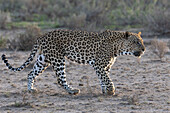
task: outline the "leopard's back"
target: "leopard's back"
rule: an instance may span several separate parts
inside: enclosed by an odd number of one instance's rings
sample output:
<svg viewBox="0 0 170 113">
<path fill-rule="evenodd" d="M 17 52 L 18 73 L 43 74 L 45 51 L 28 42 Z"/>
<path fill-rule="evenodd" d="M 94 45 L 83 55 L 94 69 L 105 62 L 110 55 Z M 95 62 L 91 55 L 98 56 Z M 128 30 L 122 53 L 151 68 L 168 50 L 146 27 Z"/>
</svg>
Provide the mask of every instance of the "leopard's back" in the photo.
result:
<svg viewBox="0 0 170 113">
<path fill-rule="evenodd" d="M 62 30 L 56 30 L 46 34 L 44 37 L 41 37 L 41 52 L 46 56 L 46 60 L 50 62 L 53 57 L 66 57 L 70 60 L 81 64 L 88 64 L 91 59 L 95 59 L 96 55 L 97 50 L 98 51 L 100 44 L 100 38 L 98 34 L 98 33 L 89 32 L 83 31 Z"/>
</svg>

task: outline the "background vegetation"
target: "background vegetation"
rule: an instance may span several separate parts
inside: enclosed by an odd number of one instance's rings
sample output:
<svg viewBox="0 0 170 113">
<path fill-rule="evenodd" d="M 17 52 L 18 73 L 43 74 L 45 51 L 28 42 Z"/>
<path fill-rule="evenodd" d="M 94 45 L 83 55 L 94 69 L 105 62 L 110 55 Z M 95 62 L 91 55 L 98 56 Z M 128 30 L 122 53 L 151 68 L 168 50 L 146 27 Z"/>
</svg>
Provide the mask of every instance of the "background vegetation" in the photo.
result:
<svg viewBox="0 0 170 113">
<path fill-rule="evenodd" d="M 114 30 L 134 28 L 148 28 L 153 31 L 160 34 L 166 34 L 170 32 L 170 4 L 169 0 L 80 0 L 23 0 L 0 0 L 0 29 L 22 28 L 28 26 L 33 23 L 37 25 L 41 28 L 56 28 L 61 27 L 75 29 L 81 29 L 91 31 L 99 31 L 105 29 L 112 29 Z"/>
<path fill-rule="evenodd" d="M 0 0 L 0 44 L 0 48 L 6 48 L 14 50 L 29 50 L 32 48 L 34 40 L 36 40 L 36 36 L 39 36 L 44 30 L 46 31 L 52 29 L 62 28 L 75 29 L 79 29 L 89 31 L 95 31 L 99 32 L 106 29 L 117 30 L 126 30 L 131 31 L 135 30 L 144 32 L 142 35 L 150 34 L 155 36 L 162 35 L 170 35 L 170 4 L 169 0 Z M 16 29 L 20 29 L 26 31 L 16 35 L 12 35 L 12 39 L 7 38 L 1 31 L 6 30 L 11 31 Z"/>
</svg>

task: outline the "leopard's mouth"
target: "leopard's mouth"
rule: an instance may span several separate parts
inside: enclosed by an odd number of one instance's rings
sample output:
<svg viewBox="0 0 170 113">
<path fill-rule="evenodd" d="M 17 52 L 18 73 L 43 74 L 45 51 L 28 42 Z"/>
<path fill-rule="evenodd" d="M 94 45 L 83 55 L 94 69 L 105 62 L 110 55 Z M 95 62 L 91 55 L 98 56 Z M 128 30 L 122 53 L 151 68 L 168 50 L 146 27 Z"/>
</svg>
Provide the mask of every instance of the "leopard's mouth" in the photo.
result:
<svg viewBox="0 0 170 113">
<path fill-rule="evenodd" d="M 139 58 L 145 53 L 142 51 L 135 51 L 133 54 L 134 56 Z"/>
</svg>

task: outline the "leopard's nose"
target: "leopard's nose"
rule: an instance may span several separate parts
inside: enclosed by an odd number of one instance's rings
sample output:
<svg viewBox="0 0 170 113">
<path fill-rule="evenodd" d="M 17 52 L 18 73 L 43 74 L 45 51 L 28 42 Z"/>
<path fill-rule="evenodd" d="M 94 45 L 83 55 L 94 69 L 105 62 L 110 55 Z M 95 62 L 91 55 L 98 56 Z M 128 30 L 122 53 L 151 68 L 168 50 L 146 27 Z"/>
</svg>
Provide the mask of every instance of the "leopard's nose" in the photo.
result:
<svg viewBox="0 0 170 113">
<path fill-rule="evenodd" d="M 143 53 L 145 51 L 145 47 L 143 47 L 142 49 Z"/>
<path fill-rule="evenodd" d="M 142 51 L 145 51 L 145 49 L 142 49 Z"/>
</svg>

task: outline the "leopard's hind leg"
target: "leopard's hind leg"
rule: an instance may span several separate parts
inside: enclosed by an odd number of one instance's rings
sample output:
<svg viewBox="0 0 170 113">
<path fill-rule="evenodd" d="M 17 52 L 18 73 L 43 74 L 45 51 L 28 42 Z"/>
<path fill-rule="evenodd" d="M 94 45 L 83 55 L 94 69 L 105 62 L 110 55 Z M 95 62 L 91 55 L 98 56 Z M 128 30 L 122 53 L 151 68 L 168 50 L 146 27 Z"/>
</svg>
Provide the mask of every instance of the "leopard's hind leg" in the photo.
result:
<svg viewBox="0 0 170 113">
<path fill-rule="evenodd" d="M 36 90 L 33 86 L 34 82 L 36 77 L 42 73 L 49 65 L 49 63 L 46 63 L 45 60 L 45 56 L 42 54 L 40 54 L 37 59 L 36 63 L 35 63 L 32 71 L 28 74 L 28 79 L 27 77 L 28 81 L 28 85 L 27 88 L 28 86 L 28 91 L 33 92 L 37 91 Z"/>
<path fill-rule="evenodd" d="M 56 73 L 58 84 L 62 86 L 69 94 L 74 94 L 75 95 L 79 93 L 80 92 L 79 89 L 75 89 L 71 87 L 67 84 L 65 72 L 65 59 L 63 58 L 59 58 L 61 59 L 56 59 L 54 60 L 56 61 L 52 62 L 52 66 L 54 70 Z"/>
</svg>

